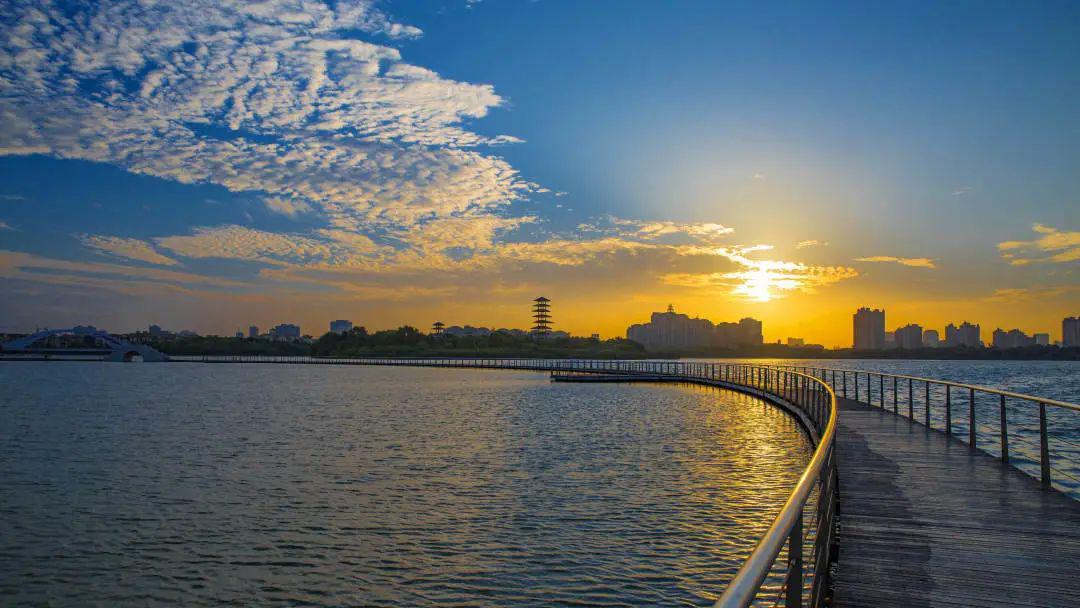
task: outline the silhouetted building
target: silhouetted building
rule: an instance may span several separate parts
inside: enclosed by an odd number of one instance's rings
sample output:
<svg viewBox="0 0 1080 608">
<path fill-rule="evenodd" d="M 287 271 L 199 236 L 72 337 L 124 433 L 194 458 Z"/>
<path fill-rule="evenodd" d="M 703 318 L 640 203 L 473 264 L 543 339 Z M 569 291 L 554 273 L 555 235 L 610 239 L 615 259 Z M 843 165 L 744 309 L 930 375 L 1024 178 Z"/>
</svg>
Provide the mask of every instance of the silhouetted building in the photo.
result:
<svg viewBox="0 0 1080 608">
<path fill-rule="evenodd" d="M 742 318 L 738 323 L 722 322 L 715 325 L 715 345 L 724 348 L 736 348 L 742 346 L 750 346 L 761 345 L 763 341 L 762 322 L 751 318 Z"/>
<path fill-rule="evenodd" d="M 1017 348 L 1021 347 L 1030 346 L 1034 344 L 1033 338 L 1016 329 L 1005 331 L 999 328 L 993 332 L 992 344 L 994 348 L 1001 349 Z"/>
<path fill-rule="evenodd" d="M 337 334 L 344 334 L 350 331 L 353 327 L 353 323 L 348 320 L 335 320 L 330 322 L 329 327 L 329 332 Z"/>
<path fill-rule="evenodd" d="M 444 323 L 440 321 L 437 321 L 433 323 L 431 331 L 431 336 L 436 339 L 440 339 L 444 336 L 446 327 Z"/>
<path fill-rule="evenodd" d="M 641 344 L 648 350 L 719 347 L 724 348 L 733 348 L 750 345 L 759 345 L 763 342 L 761 322 L 751 318 L 745 318 L 736 323 L 720 323 L 715 325 L 707 319 L 692 318 L 687 315 L 674 312 L 673 306 L 669 306 L 666 312 L 653 312 L 649 323 L 631 325 L 627 330 L 627 338 Z"/>
<path fill-rule="evenodd" d="M 238 329 L 235 333 L 234 337 L 239 339 L 243 339 L 244 335 L 243 331 Z"/>
<path fill-rule="evenodd" d="M 923 331 L 922 343 L 924 347 L 932 348 L 936 348 L 940 347 L 940 336 L 938 330 L 927 329 Z"/>
<path fill-rule="evenodd" d="M 799 348 L 805 346 L 805 339 L 801 338 L 788 337 L 786 341 L 788 347 Z"/>
<path fill-rule="evenodd" d="M 286 340 L 299 339 L 301 336 L 300 327 L 292 324 L 280 324 L 268 330 L 270 337 L 276 340 Z"/>
<path fill-rule="evenodd" d="M 916 324 L 910 324 L 897 329 L 894 333 L 894 338 L 897 348 L 908 350 L 913 350 L 921 348 L 923 344 L 923 332 L 922 327 Z"/>
<path fill-rule="evenodd" d="M 475 327 L 468 325 L 464 326 L 454 326 L 446 327 L 443 332 L 443 335 L 469 337 L 478 337 L 487 336 L 493 333 L 492 330 L 486 327 Z"/>
<path fill-rule="evenodd" d="M 1062 322 L 1062 346 L 1069 347 L 1080 346 L 1080 317 L 1065 317 Z"/>
<path fill-rule="evenodd" d="M 1044 346 L 1049 346 L 1050 342 L 1050 337 L 1049 333 L 1035 333 L 1032 337 L 1033 341 L 1035 345 Z"/>
<path fill-rule="evenodd" d="M 945 332 L 946 336 L 945 343 L 946 347 L 965 347 L 976 348 L 982 346 L 981 335 L 981 330 L 979 324 L 971 324 L 965 321 L 958 327 L 951 323 L 946 326 Z"/>
<path fill-rule="evenodd" d="M 248 338 L 259 338 L 259 329 L 256 325 L 251 325 L 248 329 Z"/>
<path fill-rule="evenodd" d="M 857 310 L 853 317 L 853 345 L 856 350 L 878 350 L 886 348 L 885 323 L 885 311 L 863 307 Z"/>
<path fill-rule="evenodd" d="M 155 324 L 151 324 L 148 329 L 149 333 L 151 337 L 155 337 L 159 336 L 164 333 L 161 327 Z"/>
</svg>

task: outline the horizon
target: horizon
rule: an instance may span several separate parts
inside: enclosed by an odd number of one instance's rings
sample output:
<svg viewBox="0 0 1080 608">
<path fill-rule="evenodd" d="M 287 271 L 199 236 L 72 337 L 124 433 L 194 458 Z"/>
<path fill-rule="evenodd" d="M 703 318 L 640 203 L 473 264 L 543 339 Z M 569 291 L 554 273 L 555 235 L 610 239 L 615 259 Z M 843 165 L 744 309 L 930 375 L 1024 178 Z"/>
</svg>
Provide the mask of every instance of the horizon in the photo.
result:
<svg viewBox="0 0 1080 608">
<path fill-rule="evenodd" d="M 695 1 L 658 9 L 650 2 L 624 2 L 618 11 L 577 3 L 445 1 L 308 3 L 301 14 L 288 2 L 78 5 L 37 6 L 2 0 L 6 9 L 0 36 L 0 181 L 0 332 L 86 324 L 126 331 L 152 324 L 219 335 L 282 323 L 324 328 L 335 318 L 374 328 L 413 326 L 529 327 L 529 300 L 541 292 L 552 299 L 553 328 L 582 336 L 625 337 L 627 327 L 674 303 L 678 312 L 722 323 L 749 317 L 763 321 L 766 344 L 792 337 L 831 348 L 851 344 L 853 311 L 862 306 L 886 310 L 888 330 L 913 323 L 935 330 L 963 322 L 1060 338 L 1062 319 L 1080 314 L 1080 105 L 1080 6 L 1067 4 L 910 6 L 750 7 Z"/>
</svg>

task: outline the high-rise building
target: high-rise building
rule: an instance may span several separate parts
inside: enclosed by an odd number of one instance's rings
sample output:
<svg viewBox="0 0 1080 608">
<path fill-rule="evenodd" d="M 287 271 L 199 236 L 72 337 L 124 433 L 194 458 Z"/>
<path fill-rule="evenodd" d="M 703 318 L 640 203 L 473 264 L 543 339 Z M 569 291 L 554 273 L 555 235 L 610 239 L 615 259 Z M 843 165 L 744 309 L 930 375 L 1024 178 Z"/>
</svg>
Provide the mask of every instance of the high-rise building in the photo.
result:
<svg viewBox="0 0 1080 608">
<path fill-rule="evenodd" d="M 329 332 L 337 334 L 344 334 L 350 331 L 353 327 L 353 323 L 348 320 L 335 320 L 330 322 L 329 327 Z"/>
<path fill-rule="evenodd" d="M 299 339 L 301 336 L 300 327 L 293 324 L 280 324 L 273 327 L 268 331 L 271 337 L 276 340 L 284 340 Z"/>
<path fill-rule="evenodd" d="M 252 325 L 248 327 L 248 338 L 259 338 L 259 330 L 258 326 Z"/>
<path fill-rule="evenodd" d="M 531 329 L 532 336 L 536 339 L 544 339 L 548 337 L 551 332 L 551 328 L 552 320 L 550 316 L 550 300 L 545 297 L 541 296 L 533 300 L 533 306 L 532 306 L 534 325 Z"/>
<path fill-rule="evenodd" d="M 940 347 L 940 336 L 938 330 L 926 329 L 923 333 L 922 343 L 924 347 L 931 348 L 936 348 Z"/>
<path fill-rule="evenodd" d="M 235 333 L 235 338 L 240 338 L 241 340 L 244 336 L 244 335 L 243 331 L 238 329 Z"/>
<path fill-rule="evenodd" d="M 1062 326 L 1062 345 L 1066 347 L 1073 347 L 1080 346 L 1080 316 L 1075 317 L 1067 317 L 1063 319 Z"/>
<path fill-rule="evenodd" d="M 750 318 L 745 318 L 736 323 L 727 322 L 714 324 L 707 319 L 689 317 L 688 315 L 675 312 L 673 306 L 669 305 L 666 312 L 653 312 L 648 323 L 631 325 L 627 330 L 627 338 L 641 344 L 648 350 L 718 347 L 723 348 L 733 348 L 744 346 L 760 345 L 763 341 L 761 321 Z"/>
<path fill-rule="evenodd" d="M 979 324 L 971 324 L 965 321 L 958 327 L 951 323 L 946 326 L 945 332 L 946 336 L 945 343 L 946 347 L 963 347 L 976 348 L 982 346 L 981 335 L 981 330 Z"/>
<path fill-rule="evenodd" d="M 992 341 L 993 348 L 1000 349 L 1006 349 L 1024 347 L 1033 345 L 1034 341 L 1032 337 L 1025 334 L 1020 329 L 1014 329 L 1006 331 L 999 328 L 994 331 Z"/>
<path fill-rule="evenodd" d="M 805 346 L 805 340 L 802 338 L 788 337 L 786 341 L 788 347 L 800 348 Z"/>
<path fill-rule="evenodd" d="M 1050 337 L 1049 333 L 1035 333 L 1032 337 L 1035 345 L 1044 346 L 1049 346 L 1050 342 Z"/>
<path fill-rule="evenodd" d="M 914 350 L 922 347 L 923 341 L 923 332 L 922 327 L 916 324 L 909 324 L 896 330 L 894 336 L 896 347 L 907 350 Z"/>
<path fill-rule="evenodd" d="M 864 350 L 879 350 L 885 348 L 886 344 L 885 327 L 885 311 L 863 307 L 857 310 L 853 317 L 853 345 L 855 349 Z"/>
</svg>

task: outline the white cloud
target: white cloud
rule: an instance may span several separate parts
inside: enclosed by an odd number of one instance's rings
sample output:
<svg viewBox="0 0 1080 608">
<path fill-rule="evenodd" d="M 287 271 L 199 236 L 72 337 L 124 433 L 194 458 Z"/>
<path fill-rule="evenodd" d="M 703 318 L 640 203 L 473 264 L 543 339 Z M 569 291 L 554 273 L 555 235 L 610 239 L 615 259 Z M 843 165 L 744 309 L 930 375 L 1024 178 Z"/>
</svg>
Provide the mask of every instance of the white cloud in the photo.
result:
<svg viewBox="0 0 1080 608">
<path fill-rule="evenodd" d="M 268 0 L 257 4 L 238 0 L 195 0 L 177 3 L 118 2 L 63 5 L 17 0 L 0 0 L 6 18 L 19 26 L 0 29 L 0 72 L 5 93 L 0 105 L 0 154 L 40 154 L 110 163 L 132 171 L 187 183 L 208 182 L 236 191 L 263 192 L 269 208 L 290 215 L 310 209 L 325 216 L 334 229 L 370 233 L 433 218 L 499 209 L 534 188 L 503 160 L 470 147 L 520 142 L 511 136 L 486 137 L 464 129 L 461 121 L 482 117 L 503 102 L 490 85 L 449 80 L 428 69 L 405 63 L 398 49 L 355 37 L 414 37 L 421 31 L 392 21 L 366 0 L 327 3 L 310 0 Z"/>
<path fill-rule="evenodd" d="M 265 197 L 261 200 L 267 208 L 272 212 L 292 217 L 302 213 L 308 213 L 312 211 L 311 206 L 302 200 L 279 197 Z"/>
<path fill-rule="evenodd" d="M 883 255 L 872 256 L 857 258 L 856 261 L 874 263 L 895 263 L 906 266 L 913 267 L 932 269 L 936 268 L 936 261 L 930 258 L 907 258 Z"/>
<path fill-rule="evenodd" d="M 816 240 L 804 240 L 796 243 L 796 249 L 802 249 L 812 247 L 823 247 L 828 246 L 827 242 Z"/>
<path fill-rule="evenodd" d="M 997 245 L 1002 258 L 1007 259 L 1010 265 L 1021 266 L 1036 263 L 1066 263 L 1080 261 L 1080 231 L 1063 231 L 1037 223 L 1032 226 L 1032 230 L 1041 236 L 1033 240 L 1027 241 L 1008 241 L 1002 242 Z"/>
<path fill-rule="evenodd" d="M 158 252 L 148 243 L 138 239 L 99 235 L 80 235 L 80 240 L 88 247 L 100 252 L 132 260 L 141 261 L 153 264 L 170 266 L 179 265 L 177 261 Z"/>
<path fill-rule="evenodd" d="M 4 221 L 0 221 L 0 230 L 16 230 Z"/>
</svg>

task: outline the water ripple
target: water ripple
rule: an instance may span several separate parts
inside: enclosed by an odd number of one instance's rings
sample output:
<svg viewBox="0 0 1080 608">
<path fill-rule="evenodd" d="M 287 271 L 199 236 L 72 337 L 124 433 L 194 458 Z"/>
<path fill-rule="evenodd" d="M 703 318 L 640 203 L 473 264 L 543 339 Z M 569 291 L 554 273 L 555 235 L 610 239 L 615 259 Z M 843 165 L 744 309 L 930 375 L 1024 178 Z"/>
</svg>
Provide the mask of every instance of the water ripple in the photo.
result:
<svg viewBox="0 0 1080 608">
<path fill-rule="evenodd" d="M 13 604 L 97 605 L 570 606 L 709 605 L 734 573 L 786 497 L 809 456 L 808 444 L 790 418 L 746 395 L 694 386 L 550 384 L 543 374 L 503 371 L 252 365 L 129 365 L 81 363 L 19 363 L 0 366 L 0 477 L 0 595 Z"/>
</svg>

